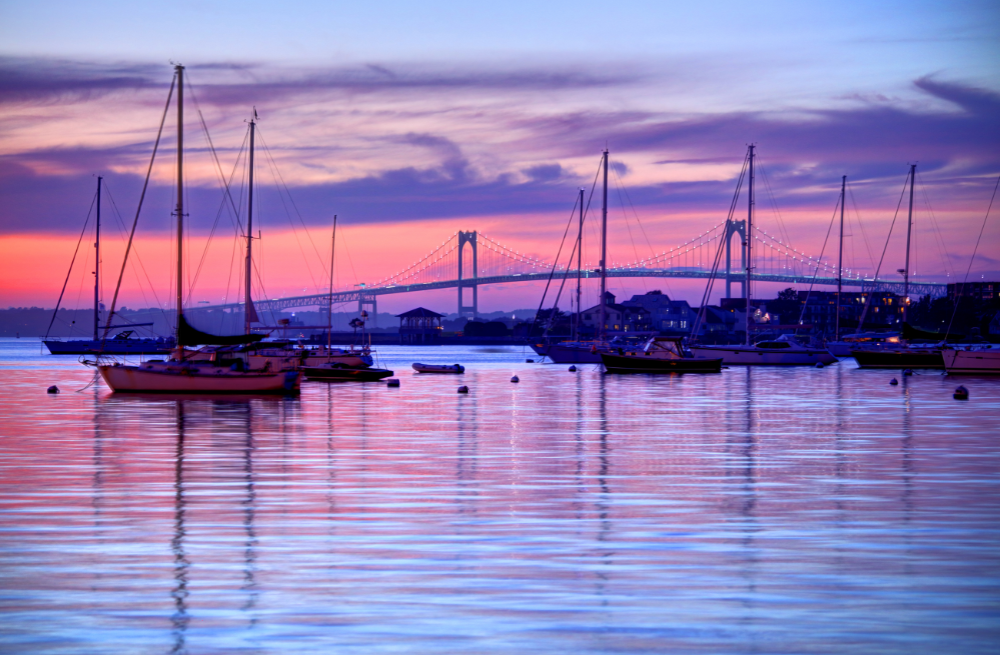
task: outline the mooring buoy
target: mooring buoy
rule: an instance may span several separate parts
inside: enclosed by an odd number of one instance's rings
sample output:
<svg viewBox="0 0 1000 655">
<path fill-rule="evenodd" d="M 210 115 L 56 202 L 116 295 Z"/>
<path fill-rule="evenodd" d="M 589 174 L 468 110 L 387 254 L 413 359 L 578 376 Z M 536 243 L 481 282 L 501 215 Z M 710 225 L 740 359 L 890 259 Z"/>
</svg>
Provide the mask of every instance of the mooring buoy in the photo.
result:
<svg viewBox="0 0 1000 655">
<path fill-rule="evenodd" d="M 458 388 L 457 392 L 461 394 L 467 394 L 469 391 L 469 387 L 464 385 L 459 387 Z"/>
<path fill-rule="evenodd" d="M 519 381 L 519 379 L 517 375 L 513 375 L 515 376 L 512 376 L 510 381 L 513 383 L 518 383 Z"/>
<path fill-rule="evenodd" d="M 898 385 L 898 381 L 896 378 L 892 378 L 889 383 L 891 385 Z"/>
<path fill-rule="evenodd" d="M 47 393 L 52 394 L 56 394 L 60 393 L 60 392 L 59 388 L 55 385 L 53 385 L 49 387 L 48 386 Z"/>
<path fill-rule="evenodd" d="M 393 378 L 389 378 L 386 382 L 387 387 L 400 387 L 400 383 L 399 379 Z"/>
<path fill-rule="evenodd" d="M 577 371 L 577 367 L 575 365 L 571 365 L 568 370 L 570 372 L 575 372 Z"/>
<path fill-rule="evenodd" d="M 967 400 L 969 396 L 968 390 L 964 386 L 960 386 L 956 388 L 952 398 L 959 400 Z"/>
<path fill-rule="evenodd" d="M 824 364 L 821 362 L 817 362 L 816 366 L 814 367 L 819 369 L 824 368 Z"/>
<path fill-rule="evenodd" d="M 525 360 L 526 363 L 534 363 L 534 359 L 530 359 L 530 358 Z"/>
<path fill-rule="evenodd" d="M 912 369 L 904 369 L 902 373 L 903 376 L 911 376 L 914 374 L 913 373 Z"/>
</svg>

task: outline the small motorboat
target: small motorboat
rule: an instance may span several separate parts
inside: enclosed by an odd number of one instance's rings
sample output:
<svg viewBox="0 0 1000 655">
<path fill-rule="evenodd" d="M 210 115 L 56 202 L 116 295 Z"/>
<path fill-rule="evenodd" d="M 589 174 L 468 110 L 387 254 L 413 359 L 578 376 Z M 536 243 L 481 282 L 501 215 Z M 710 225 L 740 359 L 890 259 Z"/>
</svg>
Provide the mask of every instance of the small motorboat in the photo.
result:
<svg viewBox="0 0 1000 655">
<path fill-rule="evenodd" d="M 349 367 L 339 363 L 335 362 L 328 364 L 301 368 L 306 380 L 323 381 L 375 381 L 394 376 L 394 371 L 386 369 Z"/>
<path fill-rule="evenodd" d="M 465 371 L 464 367 L 458 364 L 446 365 L 438 365 L 417 363 L 413 363 L 412 368 L 419 373 L 457 374 L 461 374 Z"/>
</svg>

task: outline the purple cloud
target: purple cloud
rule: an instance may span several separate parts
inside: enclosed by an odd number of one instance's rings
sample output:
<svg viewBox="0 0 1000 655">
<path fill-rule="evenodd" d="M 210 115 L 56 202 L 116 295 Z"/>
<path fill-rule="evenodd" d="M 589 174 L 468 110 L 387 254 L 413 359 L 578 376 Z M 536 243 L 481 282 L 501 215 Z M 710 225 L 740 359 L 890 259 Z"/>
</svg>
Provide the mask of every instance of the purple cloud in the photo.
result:
<svg viewBox="0 0 1000 655">
<path fill-rule="evenodd" d="M 658 164 L 714 165 L 740 162 L 747 142 L 757 142 L 761 160 L 778 201 L 789 208 L 827 208 L 843 173 L 856 185 L 868 185 L 875 200 L 887 202 L 897 194 L 908 162 L 919 159 L 922 178 L 933 187 L 943 209 L 978 195 L 986 177 L 1000 172 L 1000 95 L 990 91 L 924 77 L 913 83 L 928 98 L 952 104 L 953 111 L 910 110 L 882 102 L 791 113 L 735 112 L 677 116 L 668 112 L 559 110 L 555 104 L 533 114 L 511 102 L 488 129 L 511 134 L 497 160 L 513 162 L 488 175 L 478 168 L 459 135 L 473 139 L 460 129 L 365 135 L 370 143 L 409 146 L 428 152 L 426 164 L 397 165 L 336 182 L 302 183 L 292 189 L 304 219 L 323 223 L 336 212 L 359 224 L 440 218 L 560 212 L 572 204 L 578 185 L 589 185 L 593 172 L 573 173 L 566 160 L 591 157 L 595 168 L 605 141 L 611 146 L 613 167 L 626 182 L 632 203 L 663 213 L 690 211 L 721 214 L 728 206 L 734 183 L 732 179 L 628 184 L 636 166 L 629 158 L 652 160 Z M 288 79 L 256 66 L 218 65 L 192 67 L 201 101 L 221 105 L 249 105 L 247 98 L 291 99 L 320 90 L 359 91 L 392 90 L 409 93 L 442 89 L 465 89 L 472 92 L 545 91 L 636 84 L 642 75 L 536 71 L 395 69 L 373 64 L 357 68 L 302 72 Z M 123 161 L 145 161 L 152 139 L 112 148 L 51 148 L 0 156 L 0 190 L 6 201 L 0 213 L 0 231 L 76 230 L 78 208 L 89 202 L 92 174 Z M 122 90 L 164 90 L 169 82 L 164 67 L 143 65 L 111 67 L 8 59 L 0 61 L 0 96 L 26 103 L 64 102 Z M 211 221 L 221 200 L 220 190 L 191 186 L 192 202 Z M 125 205 L 137 196 L 141 181 L 136 175 L 108 175 Z M 150 212 L 150 229 L 166 225 L 170 212 Z M 324 146 L 303 145 L 297 151 L 323 152 Z M 42 175 L 35 170 L 76 171 L 72 174 Z M 153 188 L 150 200 L 169 194 L 167 189 Z"/>
</svg>

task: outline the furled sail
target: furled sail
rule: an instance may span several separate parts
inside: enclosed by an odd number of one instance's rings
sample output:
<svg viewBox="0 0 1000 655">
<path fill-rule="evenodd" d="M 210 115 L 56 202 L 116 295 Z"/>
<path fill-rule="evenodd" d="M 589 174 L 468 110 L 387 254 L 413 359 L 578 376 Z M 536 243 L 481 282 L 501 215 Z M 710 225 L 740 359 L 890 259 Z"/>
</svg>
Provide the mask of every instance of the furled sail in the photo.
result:
<svg viewBox="0 0 1000 655">
<path fill-rule="evenodd" d="M 265 336 L 257 334 L 244 334 L 224 336 L 210 334 L 193 327 L 187 322 L 186 318 L 182 314 L 179 321 L 177 333 L 177 343 L 181 346 L 206 345 L 234 345 L 258 342 L 262 340 Z"/>
<path fill-rule="evenodd" d="M 943 341 L 947 338 L 952 341 L 963 339 L 963 335 L 950 334 L 950 336 L 945 333 L 935 332 L 923 330 L 912 326 L 907 322 L 902 323 L 901 335 L 904 340 L 920 340 Z"/>
</svg>

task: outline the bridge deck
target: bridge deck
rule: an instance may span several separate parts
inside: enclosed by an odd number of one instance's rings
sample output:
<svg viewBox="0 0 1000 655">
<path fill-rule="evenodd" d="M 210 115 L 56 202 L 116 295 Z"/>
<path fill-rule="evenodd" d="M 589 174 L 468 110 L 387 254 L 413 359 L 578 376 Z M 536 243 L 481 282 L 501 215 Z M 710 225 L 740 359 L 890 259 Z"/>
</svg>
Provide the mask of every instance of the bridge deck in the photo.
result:
<svg viewBox="0 0 1000 655">
<path fill-rule="evenodd" d="M 331 294 L 333 305 L 349 302 L 369 301 L 378 296 L 459 287 L 459 279 L 433 282 L 370 288 Z M 609 269 L 607 275 L 616 278 L 633 278 L 650 277 L 700 279 L 708 279 L 709 271 L 673 269 Z M 330 302 L 330 294 L 315 294 L 268 300 L 254 300 L 257 311 L 275 311 L 300 307 L 325 306 Z M 550 272 L 487 276 L 460 280 L 463 288 L 484 285 L 520 282 L 534 282 L 548 280 Z M 767 274 L 755 274 L 753 278 L 755 282 L 810 284 L 825 286 L 836 286 L 837 278 Z M 874 288 L 879 291 L 890 291 L 901 294 L 903 286 L 901 282 L 882 280 L 876 281 L 844 278 L 842 285 L 867 291 Z M 936 283 L 910 283 L 911 296 L 930 295 L 934 297 L 944 296 L 947 285 Z M 199 306 L 191 310 L 242 310 L 243 303 Z M 577 278 L 577 270 L 557 271 L 552 279 Z M 599 277 L 593 270 L 584 270 L 581 276 L 587 280 Z M 743 281 L 743 272 L 730 274 L 729 279 L 733 282 Z M 724 284 L 726 275 L 717 275 L 717 281 Z"/>
</svg>

